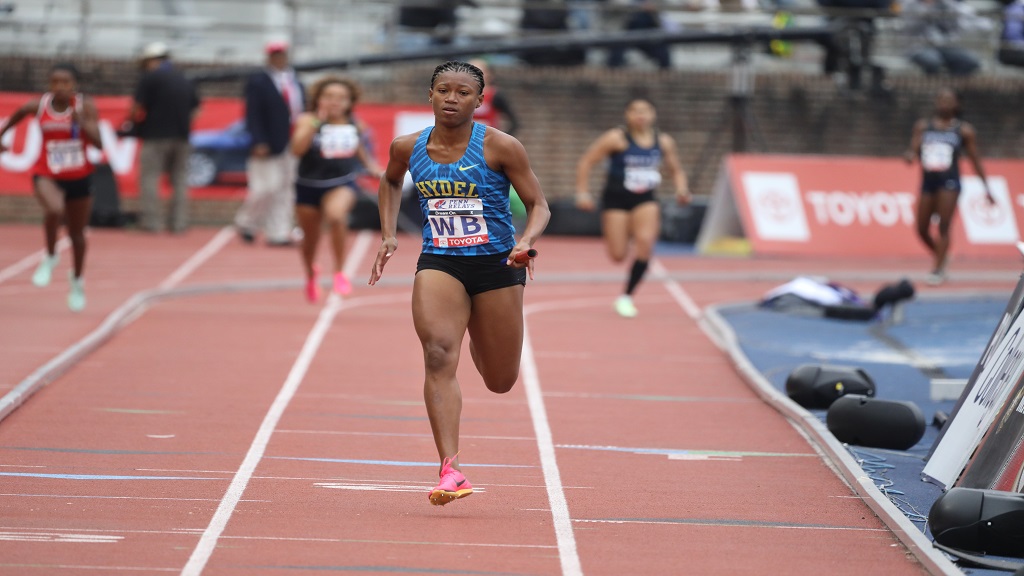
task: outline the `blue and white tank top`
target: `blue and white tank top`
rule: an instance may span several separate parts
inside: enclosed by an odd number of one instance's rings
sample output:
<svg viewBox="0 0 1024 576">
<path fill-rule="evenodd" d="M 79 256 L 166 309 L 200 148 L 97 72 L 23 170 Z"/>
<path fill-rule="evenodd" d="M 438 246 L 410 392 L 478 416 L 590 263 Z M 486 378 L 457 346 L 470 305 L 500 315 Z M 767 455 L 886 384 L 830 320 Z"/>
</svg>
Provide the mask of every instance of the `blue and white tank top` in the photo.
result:
<svg viewBox="0 0 1024 576">
<path fill-rule="evenodd" d="M 509 203 L 510 182 L 506 174 L 489 169 L 484 158 L 484 137 L 487 127 L 479 123 L 474 123 L 469 144 L 462 158 L 455 163 L 443 164 L 432 161 L 427 152 L 427 143 L 433 127 L 425 128 L 416 141 L 410 159 L 410 172 L 415 185 L 423 217 L 423 253 L 463 256 L 508 254 L 516 244 Z"/>
<path fill-rule="evenodd" d="M 606 193 L 642 194 L 657 189 L 661 182 L 661 171 L 662 153 L 658 140 L 658 132 L 654 136 L 654 145 L 649 148 L 642 147 L 634 141 L 628 131 L 623 129 L 628 143 L 626 150 L 610 156 L 606 186 Z"/>
</svg>

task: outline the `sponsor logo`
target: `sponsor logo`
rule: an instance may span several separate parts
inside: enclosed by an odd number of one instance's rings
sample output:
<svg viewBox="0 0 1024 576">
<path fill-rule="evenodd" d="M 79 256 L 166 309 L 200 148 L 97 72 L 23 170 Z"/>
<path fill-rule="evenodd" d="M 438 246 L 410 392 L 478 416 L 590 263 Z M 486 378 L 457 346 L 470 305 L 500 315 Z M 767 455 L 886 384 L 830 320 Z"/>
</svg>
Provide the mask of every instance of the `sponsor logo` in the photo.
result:
<svg viewBox="0 0 1024 576">
<path fill-rule="evenodd" d="M 890 192 L 886 191 L 868 192 L 840 191 L 808 191 L 806 196 L 816 222 L 823 225 L 832 224 L 842 226 L 860 225 L 864 226 L 879 225 L 887 227 L 900 226 L 914 226 L 916 196 L 908 192 Z"/>
<path fill-rule="evenodd" d="M 804 242 L 811 239 L 800 195 L 799 185 L 794 175 L 790 173 L 772 173 L 744 172 L 741 177 L 746 194 L 747 200 L 757 234 L 762 240 L 797 242 Z"/>
<path fill-rule="evenodd" d="M 468 170 L 477 166 L 479 164 L 472 164 L 474 165 L 466 166 L 461 166 L 457 169 L 460 171 L 464 171 Z"/>
<path fill-rule="evenodd" d="M 964 176 L 962 180 L 962 191 L 958 200 L 958 206 L 967 238 L 973 244 L 1013 244 L 1020 238 L 1006 180 L 1003 176 L 990 176 L 987 181 L 995 203 L 990 203 L 987 198 L 980 178 L 973 176 Z"/>
<path fill-rule="evenodd" d="M 465 247 L 485 244 L 489 243 L 489 236 L 485 235 L 480 235 L 476 236 L 457 237 L 439 238 L 435 238 L 434 241 L 435 246 L 440 247 Z"/>
</svg>

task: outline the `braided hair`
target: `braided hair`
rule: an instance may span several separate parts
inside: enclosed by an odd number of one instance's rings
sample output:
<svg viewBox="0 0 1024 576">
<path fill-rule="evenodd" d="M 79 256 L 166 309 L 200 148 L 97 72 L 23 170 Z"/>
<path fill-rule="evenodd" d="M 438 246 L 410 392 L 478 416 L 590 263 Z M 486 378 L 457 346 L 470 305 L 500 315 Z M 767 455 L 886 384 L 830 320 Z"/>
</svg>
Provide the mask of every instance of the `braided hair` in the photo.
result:
<svg viewBox="0 0 1024 576">
<path fill-rule="evenodd" d="M 461 61 L 448 61 L 436 67 L 431 78 L 430 85 L 432 89 L 436 80 L 441 73 L 452 72 L 460 72 L 470 74 L 479 85 L 479 90 L 482 94 L 485 85 L 483 73 L 481 69 L 469 63 Z"/>
</svg>

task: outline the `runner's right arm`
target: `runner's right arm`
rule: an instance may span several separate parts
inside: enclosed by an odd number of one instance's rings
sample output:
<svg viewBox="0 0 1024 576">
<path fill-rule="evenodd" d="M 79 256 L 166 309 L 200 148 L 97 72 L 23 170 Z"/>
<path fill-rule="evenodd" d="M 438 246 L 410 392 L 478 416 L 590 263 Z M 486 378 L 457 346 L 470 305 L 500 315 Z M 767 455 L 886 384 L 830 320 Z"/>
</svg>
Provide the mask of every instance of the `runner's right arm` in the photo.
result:
<svg viewBox="0 0 1024 576">
<path fill-rule="evenodd" d="M 2 143 L 2 139 L 6 132 L 18 124 L 26 117 L 35 112 L 39 108 L 40 100 L 36 99 L 26 103 L 15 111 L 6 121 L 0 131 L 0 152 L 5 152 L 8 148 Z"/>
</svg>

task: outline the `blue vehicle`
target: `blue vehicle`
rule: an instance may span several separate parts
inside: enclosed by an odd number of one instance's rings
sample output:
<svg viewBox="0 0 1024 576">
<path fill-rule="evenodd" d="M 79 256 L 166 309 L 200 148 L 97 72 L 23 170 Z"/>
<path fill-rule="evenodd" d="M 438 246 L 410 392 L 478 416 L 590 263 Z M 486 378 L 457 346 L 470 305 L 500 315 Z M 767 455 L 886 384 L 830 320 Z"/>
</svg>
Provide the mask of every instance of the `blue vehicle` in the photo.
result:
<svg viewBox="0 0 1024 576">
<path fill-rule="evenodd" d="M 244 120 L 238 120 L 223 129 L 193 131 L 190 137 L 190 142 L 192 149 L 188 163 L 188 184 L 193 187 L 202 187 L 217 183 L 245 185 L 246 181 L 246 163 L 250 152 L 251 136 L 246 130 Z"/>
</svg>

